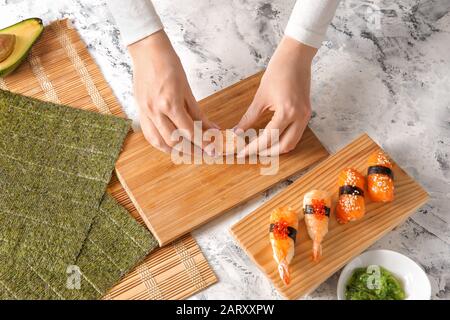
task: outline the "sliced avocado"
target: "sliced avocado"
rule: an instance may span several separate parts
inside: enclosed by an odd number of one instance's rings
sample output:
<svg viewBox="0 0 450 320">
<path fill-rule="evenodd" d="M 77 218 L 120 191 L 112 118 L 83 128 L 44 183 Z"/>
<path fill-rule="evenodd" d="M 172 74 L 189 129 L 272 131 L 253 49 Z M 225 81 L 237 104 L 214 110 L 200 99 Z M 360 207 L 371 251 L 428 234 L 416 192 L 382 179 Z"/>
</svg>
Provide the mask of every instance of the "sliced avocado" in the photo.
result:
<svg viewBox="0 0 450 320">
<path fill-rule="evenodd" d="M 6 28 L 0 30 L 0 36 L 4 35 L 13 35 L 14 39 L 13 50 L 6 56 L 4 60 L 1 59 L 1 55 L 2 48 L 0 39 L 0 77 L 3 77 L 15 70 L 26 57 L 33 44 L 34 44 L 41 34 L 44 28 L 43 25 L 42 20 L 38 18 L 29 18 Z M 5 37 L 3 37 L 2 36 L 5 42 Z"/>
<path fill-rule="evenodd" d="M 10 56 L 14 49 L 15 45 L 15 35 L 7 34 L 0 34 L 0 62 L 4 61 L 6 58 Z"/>
</svg>

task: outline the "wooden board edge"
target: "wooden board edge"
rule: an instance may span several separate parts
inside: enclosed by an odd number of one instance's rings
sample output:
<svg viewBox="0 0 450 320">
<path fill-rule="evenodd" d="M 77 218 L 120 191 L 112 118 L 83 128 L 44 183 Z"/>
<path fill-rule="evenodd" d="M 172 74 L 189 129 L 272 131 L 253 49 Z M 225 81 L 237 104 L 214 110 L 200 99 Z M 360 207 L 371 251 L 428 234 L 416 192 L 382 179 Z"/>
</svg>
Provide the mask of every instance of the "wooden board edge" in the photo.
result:
<svg viewBox="0 0 450 320">
<path fill-rule="evenodd" d="M 132 202 L 135 208 L 138 212 L 143 221 L 152 234 L 156 239 L 157 240 L 160 247 L 164 245 L 159 237 L 153 228 L 145 213 L 144 213 L 133 195 L 134 194 L 130 191 L 126 182 L 121 175 L 119 171 L 119 170 L 116 169 L 114 170 L 119 181 L 128 196 Z M 170 243 L 169 241 L 167 244 Z"/>
</svg>

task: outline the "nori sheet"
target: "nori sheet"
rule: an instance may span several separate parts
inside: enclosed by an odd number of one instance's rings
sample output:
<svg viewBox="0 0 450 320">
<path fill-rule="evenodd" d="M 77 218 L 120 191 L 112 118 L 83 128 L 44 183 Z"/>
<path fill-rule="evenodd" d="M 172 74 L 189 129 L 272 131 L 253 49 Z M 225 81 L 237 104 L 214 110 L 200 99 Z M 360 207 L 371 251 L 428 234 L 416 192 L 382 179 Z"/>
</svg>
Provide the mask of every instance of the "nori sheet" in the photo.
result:
<svg viewBox="0 0 450 320">
<path fill-rule="evenodd" d="M 152 235 L 132 219 L 127 212 L 105 193 L 113 168 L 130 125 L 128 120 L 54 104 L 0 90 L 0 298 L 41 299 L 93 299 L 99 297 L 138 261 L 157 245 Z M 79 266 L 83 275 L 81 289 L 67 290 L 67 266 Z"/>
<path fill-rule="evenodd" d="M 117 204 L 110 195 L 106 193 L 99 209 L 96 213 L 91 229 L 75 262 L 52 257 L 48 251 L 35 250 L 25 257 L 19 256 L 10 257 L 0 252 L 0 259 L 2 263 L 0 267 L 0 299 L 97 299 L 103 296 L 111 286 L 119 280 L 134 266 L 138 263 L 152 250 L 157 248 L 158 244 L 154 237 L 142 226 L 133 219 L 124 208 Z M 80 287 L 68 287 L 66 283 L 75 284 L 69 280 L 69 275 L 74 275 L 74 265 L 80 280 Z"/>
</svg>

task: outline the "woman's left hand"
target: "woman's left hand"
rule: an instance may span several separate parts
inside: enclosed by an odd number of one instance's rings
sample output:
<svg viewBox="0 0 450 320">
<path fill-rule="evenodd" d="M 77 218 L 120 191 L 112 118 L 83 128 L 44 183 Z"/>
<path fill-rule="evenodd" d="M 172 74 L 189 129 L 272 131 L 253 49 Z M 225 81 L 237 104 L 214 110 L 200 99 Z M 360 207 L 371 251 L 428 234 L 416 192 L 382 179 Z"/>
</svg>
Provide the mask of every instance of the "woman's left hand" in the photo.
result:
<svg viewBox="0 0 450 320">
<path fill-rule="evenodd" d="M 253 101 L 245 114 L 237 125 L 235 130 L 246 130 L 253 127 L 262 116 L 265 110 L 273 111 L 273 116 L 261 134 L 238 153 L 238 158 L 254 154 L 258 154 L 264 156 L 275 155 L 288 152 L 294 149 L 299 141 L 311 117 L 310 93 L 311 63 L 317 49 L 303 44 L 291 38 L 285 36 L 280 43 L 269 63 Z M 271 129 L 278 129 L 279 140 L 271 141 Z"/>
</svg>

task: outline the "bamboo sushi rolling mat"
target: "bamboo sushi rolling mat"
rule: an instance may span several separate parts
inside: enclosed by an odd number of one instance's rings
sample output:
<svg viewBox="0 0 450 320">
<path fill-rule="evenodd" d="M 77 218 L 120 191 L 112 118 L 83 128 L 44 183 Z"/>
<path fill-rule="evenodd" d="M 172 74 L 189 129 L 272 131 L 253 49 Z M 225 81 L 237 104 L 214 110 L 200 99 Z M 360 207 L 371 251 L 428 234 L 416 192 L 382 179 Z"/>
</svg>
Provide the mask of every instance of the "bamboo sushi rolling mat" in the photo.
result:
<svg viewBox="0 0 450 320">
<path fill-rule="evenodd" d="M 28 59 L 12 74 L 4 78 L 0 78 L 0 88 L 44 100 L 68 105 L 87 110 L 113 114 L 117 116 L 124 116 L 121 107 L 98 67 L 88 52 L 84 43 L 68 20 L 54 22 L 46 27 L 40 39 L 33 47 Z M 171 244 L 153 251 L 146 259 L 126 276 L 103 298 L 107 299 L 184 299 L 216 282 L 216 277 L 192 236 L 186 235 Z M 143 223 L 129 198 L 117 179 L 113 177 L 107 191 L 141 223 Z"/>
</svg>

